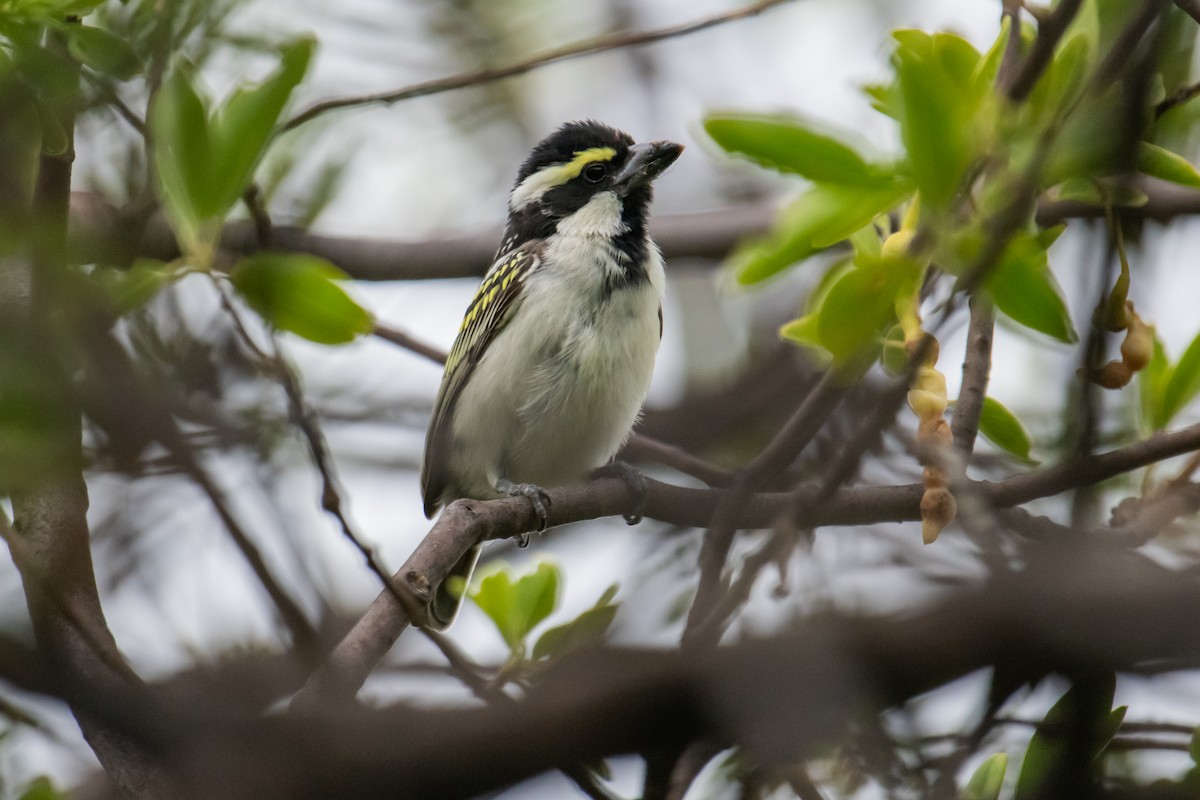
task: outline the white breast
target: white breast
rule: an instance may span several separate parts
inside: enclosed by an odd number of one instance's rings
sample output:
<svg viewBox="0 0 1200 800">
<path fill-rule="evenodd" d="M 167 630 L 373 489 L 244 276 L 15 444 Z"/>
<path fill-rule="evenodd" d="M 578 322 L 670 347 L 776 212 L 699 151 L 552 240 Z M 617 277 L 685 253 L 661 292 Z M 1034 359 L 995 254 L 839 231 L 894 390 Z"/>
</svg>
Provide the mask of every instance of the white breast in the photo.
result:
<svg viewBox="0 0 1200 800">
<path fill-rule="evenodd" d="M 607 462 L 622 445 L 636 421 L 650 381 L 660 336 L 659 316 L 664 279 L 661 256 L 652 244 L 649 249 L 648 280 L 630 286 L 614 278 L 623 274 L 623 254 L 607 245 L 620 227 L 621 202 L 613 193 L 604 191 L 562 223 L 543 255 L 544 264 L 529 278 L 520 310 L 487 350 L 460 397 L 453 424 L 454 454 L 450 464 L 458 491 L 468 496 L 487 497 L 498 478 L 553 487 L 580 480 L 589 470 Z"/>
</svg>

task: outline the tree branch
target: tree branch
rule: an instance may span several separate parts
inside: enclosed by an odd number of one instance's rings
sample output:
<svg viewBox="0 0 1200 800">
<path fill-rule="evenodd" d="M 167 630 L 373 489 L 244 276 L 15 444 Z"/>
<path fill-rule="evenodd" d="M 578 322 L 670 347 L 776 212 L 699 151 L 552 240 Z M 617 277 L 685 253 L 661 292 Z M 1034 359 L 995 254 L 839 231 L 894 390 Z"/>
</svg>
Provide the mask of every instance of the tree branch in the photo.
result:
<svg viewBox="0 0 1200 800">
<path fill-rule="evenodd" d="M 962 380 L 951 423 L 954 445 L 968 458 L 973 451 L 990 375 L 995 310 L 989 298 L 977 293 L 970 299 L 970 319 L 966 349 L 962 370 Z"/>
<path fill-rule="evenodd" d="M 548 51 L 528 59 L 507 66 L 489 68 L 423 82 L 388 92 L 325 101 L 314 105 L 289 120 L 283 127 L 284 131 L 293 129 L 329 112 L 356 107 L 384 104 L 389 105 L 405 100 L 488 83 L 523 74 L 548 64 L 622 48 L 650 44 L 696 32 L 729 22 L 757 15 L 788 0 L 761 0 L 748 6 L 681 24 L 643 32 L 615 34 L 578 42 Z"/>
<path fill-rule="evenodd" d="M 537 526 L 530 504 L 522 498 L 505 498 L 491 501 L 460 500 L 450 504 L 393 579 L 424 603 L 467 548 L 483 540 L 512 537 Z M 738 528 L 768 527 L 800 497 L 798 525 L 810 528 L 832 525 L 857 525 L 918 520 L 922 484 L 841 489 L 821 502 L 823 487 L 815 483 L 796 492 L 761 493 L 750 496 L 734 521 Z M 998 482 L 970 482 L 982 498 L 996 507 L 1008 507 L 1057 494 L 1080 485 L 1089 485 L 1180 454 L 1200 450 L 1199 424 L 1173 432 L 1156 434 L 1137 444 Z M 387 591 L 381 593 L 303 689 L 308 701 L 352 697 L 410 622 L 406 612 Z M 636 502 L 625 483 L 614 478 L 550 490 L 549 522 L 551 526 L 626 513 Z M 680 526 L 704 527 L 710 524 L 717 508 L 730 493 L 726 490 L 681 488 L 648 479 L 645 516 Z"/>
</svg>

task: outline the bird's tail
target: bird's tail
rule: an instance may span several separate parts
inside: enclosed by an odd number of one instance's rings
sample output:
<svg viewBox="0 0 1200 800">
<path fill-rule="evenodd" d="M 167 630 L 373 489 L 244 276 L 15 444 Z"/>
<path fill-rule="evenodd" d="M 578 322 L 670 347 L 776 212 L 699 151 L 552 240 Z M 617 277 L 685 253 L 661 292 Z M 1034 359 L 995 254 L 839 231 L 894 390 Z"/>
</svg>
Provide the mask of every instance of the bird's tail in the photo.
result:
<svg viewBox="0 0 1200 800">
<path fill-rule="evenodd" d="M 468 585 L 473 571 L 479 558 L 481 547 L 475 544 L 466 552 L 453 567 L 447 577 L 437 588 L 428 610 L 429 626 L 440 631 L 449 627 L 456 617 L 462 603 L 462 597 Z M 453 589 L 448 585 L 456 584 Z M 454 579 L 461 578 L 461 582 Z"/>
</svg>

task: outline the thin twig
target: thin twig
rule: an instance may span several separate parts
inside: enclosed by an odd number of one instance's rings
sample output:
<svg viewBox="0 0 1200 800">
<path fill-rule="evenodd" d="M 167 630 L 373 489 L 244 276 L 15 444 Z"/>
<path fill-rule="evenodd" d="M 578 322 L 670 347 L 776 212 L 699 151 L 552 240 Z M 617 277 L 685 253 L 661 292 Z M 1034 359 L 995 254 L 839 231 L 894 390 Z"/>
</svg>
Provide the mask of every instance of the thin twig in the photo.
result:
<svg viewBox="0 0 1200 800">
<path fill-rule="evenodd" d="M 699 31 L 729 22 L 757 15 L 788 0 L 761 0 L 748 6 L 681 24 L 637 33 L 620 33 L 573 43 L 507 66 L 488 68 L 418 83 L 394 91 L 330 100 L 315 104 L 291 119 L 283 127 L 284 131 L 293 129 L 329 112 L 349 108 L 381 104 L 389 105 L 406 100 L 487 83 L 523 74 L 546 65 L 578 57 L 629 47 L 649 44 Z"/>
<path fill-rule="evenodd" d="M 1006 94 L 1011 101 L 1019 103 L 1029 95 L 1037 81 L 1051 61 L 1057 44 L 1082 5 L 1082 0 L 1062 0 L 1049 17 L 1039 23 L 1038 35 L 1029 53 L 1020 66 Z M 1010 35 L 1019 39 L 1020 31 L 1014 28 Z"/>
<path fill-rule="evenodd" d="M 1175 0 L 1175 5 L 1183 11 L 1195 21 L 1200 24 L 1200 0 Z"/>
<path fill-rule="evenodd" d="M 961 386 L 952 417 L 951 426 L 954 445 L 968 458 L 972 452 L 978 431 L 990 374 L 995 311 L 991 300 L 983 294 L 976 294 L 970 300 L 970 320 L 965 354 L 962 370 Z"/>
</svg>

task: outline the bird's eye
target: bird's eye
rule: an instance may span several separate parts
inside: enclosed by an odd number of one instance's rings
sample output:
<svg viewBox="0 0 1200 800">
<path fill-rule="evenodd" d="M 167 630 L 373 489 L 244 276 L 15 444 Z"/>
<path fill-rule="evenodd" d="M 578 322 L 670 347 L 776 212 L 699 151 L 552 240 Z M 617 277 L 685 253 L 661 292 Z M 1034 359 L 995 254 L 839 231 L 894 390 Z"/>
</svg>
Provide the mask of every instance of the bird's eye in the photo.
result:
<svg viewBox="0 0 1200 800">
<path fill-rule="evenodd" d="M 598 183 L 603 180 L 607 173 L 607 169 L 604 165 L 597 163 L 592 163 L 583 170 L 583 175 L 587 181 L 594 183 Z"/>
</svg>

